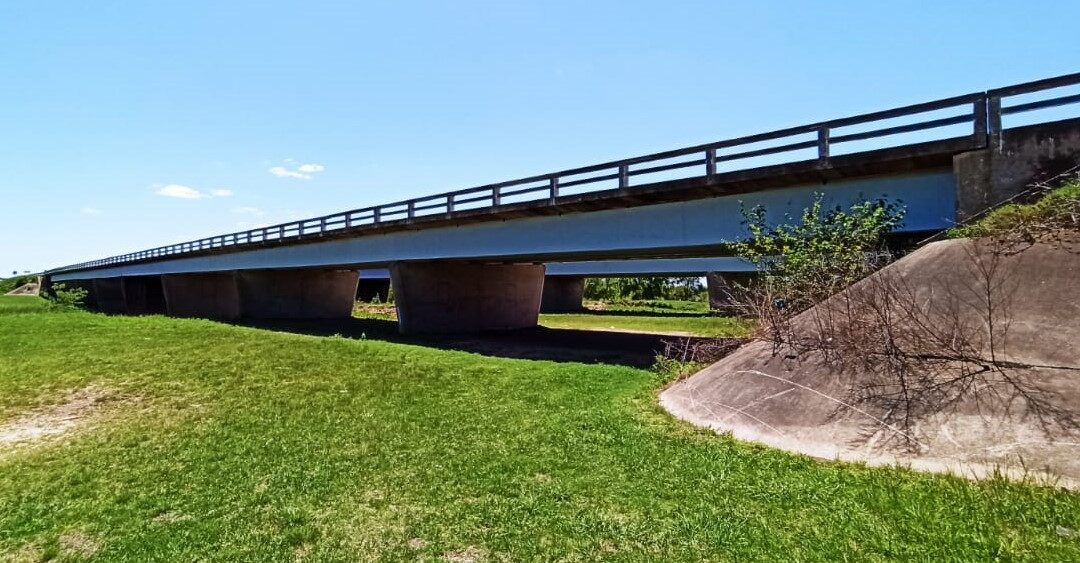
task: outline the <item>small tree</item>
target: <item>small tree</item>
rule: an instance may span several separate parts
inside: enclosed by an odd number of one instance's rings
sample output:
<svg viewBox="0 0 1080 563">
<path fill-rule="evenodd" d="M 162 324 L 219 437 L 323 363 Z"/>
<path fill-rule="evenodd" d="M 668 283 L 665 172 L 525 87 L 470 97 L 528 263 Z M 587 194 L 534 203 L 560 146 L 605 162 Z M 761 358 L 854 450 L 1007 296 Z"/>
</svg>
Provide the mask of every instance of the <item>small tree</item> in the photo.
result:
<svg viewBox="0 0 1080 563">
<path fill-rule="evenodd" d="M 794 314 L 806 309 L 851 285 L 885 263 L 889 257 L 883 246 L 884 236 L 902 224 L 906 210 L 900 201 L 868 200 L 855 203 L 845 209 L 839 206 L 832 209 L 825 209 L 823 193 L 815 193 L 810 204 L 796 221 L 789 213 L 779 225 L 768 224 L 765 207 L 759 205 L 742 211 L 750 238 L 728 243 L 736 255 L 754 264 L 760 276 L 754 288 L 740 288 L 743 305 L 750 309 L 749 313 L 758 318 L 769 339 L 778 345 L 790 340 L 790 320 Z"/>
</svg>

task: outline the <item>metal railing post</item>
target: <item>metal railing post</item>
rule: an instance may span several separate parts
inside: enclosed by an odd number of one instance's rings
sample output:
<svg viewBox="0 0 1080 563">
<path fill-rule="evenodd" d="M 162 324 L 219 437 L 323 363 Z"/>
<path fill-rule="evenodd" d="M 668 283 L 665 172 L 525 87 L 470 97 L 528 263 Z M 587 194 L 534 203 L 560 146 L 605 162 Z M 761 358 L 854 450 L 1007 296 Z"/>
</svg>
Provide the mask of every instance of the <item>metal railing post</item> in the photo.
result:
<svg viewBox="0 0 1080 563">
<path fill-rule="evenodd" d="M 559 177 L 556 175 L 551 175 L 549 182 L 549 203 L 554 206 L 559 195 Z"/>
<path fill-rule="evenodd" d="M 824 161 L 828 159 L 830 155 L 830 132 L 828 127 L 820 127 L 817 132 L 817 139 L 818 159 Z"/>
<path fill-rule="evenodd" d="M 494 186 L 492 189 L 492 193 L 491 197 L 492 205 L 493 207 L 497 207 L 501 205 L 501 186 Z"/>
<path fill-rule="evenodd" d="M 988 107 L 987 98 L 984 96 L 973 103 L 973 144 L 975 148 L 981 148 L 986 147 L 988 131 Z"/>
<path fill-rule="evenodd" d="M 1002 148 L 1002 125 L 1001 98 L 998 96 L 989 97 L 988 104 L 988 141 L 989 145 L 992 149 L 1000 151 Z"/>
<path fill-rule="evenodd" d="M 716 175 L 716 148 L 711 148 L 706 150 L 706 176 L 711 178 Z"/>
<path fill-rule="evenodd" d="M 625 190 L 629 188 L 629 174 L 628 165 L 623 164 L 618 166 L 618 190 Z"/>
</svg>

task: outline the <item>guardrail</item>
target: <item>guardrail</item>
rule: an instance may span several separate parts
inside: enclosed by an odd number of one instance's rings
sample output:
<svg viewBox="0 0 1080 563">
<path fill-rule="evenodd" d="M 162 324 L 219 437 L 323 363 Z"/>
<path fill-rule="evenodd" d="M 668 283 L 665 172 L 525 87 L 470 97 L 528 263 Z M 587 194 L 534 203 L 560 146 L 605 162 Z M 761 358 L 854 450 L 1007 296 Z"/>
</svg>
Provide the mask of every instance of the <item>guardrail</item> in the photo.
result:
<svg viewBox="0 0 1080 563">
<path fill-rule="evenodd" d="M 690 170 L 688 178 L 717 176 L 719 165 L 751 161 L 756 158 L 786 155 L 790 158 L 773 164 L 803 162 L 808 151 L 824 166 L 828 166 L 835 145 L 893 137 L 904 134 L 938 130 L 939 135 L 925 140 L 952 140 L 958 136 L 940 133 L 945 128 L 968 124 L 971 132 L 959 138 L 969 141 L 972 150 L 1000 144 L 1003 116 L 1080 103 L 1080 94 L 1064 95 L 1008 105 L 1003 102 L 1012 98 L 1080 84 L 1080 73 L 1057 77 L 891 109 L 598 164 L 343 212 L 330 215 L 215 236 L 57 268 L 49 273 L 93 268 L 193 253 L 228 247 L 246 247 L 274 242 L 283 243 L 314 235 L 319 236 L 432 216 L 451 217 L 459 211 L 482 209 L 497 211 L 509 202 L 558 205 L 560 197 L 572 189 L 577 193 L 615 189 L 629 194 L 636 185 L 631 181 L 637 177 Z M 922 120 L 893 125 L 887 122 L 914 117 Z M 875 128 L 845 132 L 868 124 Z M 949 113 L 927 119 L 926 113 Z M 904 142 L 877 148 L 901 147 Z M 766 143 L 780 143 L 756 148 L 750 147 Z"/>
</svg>

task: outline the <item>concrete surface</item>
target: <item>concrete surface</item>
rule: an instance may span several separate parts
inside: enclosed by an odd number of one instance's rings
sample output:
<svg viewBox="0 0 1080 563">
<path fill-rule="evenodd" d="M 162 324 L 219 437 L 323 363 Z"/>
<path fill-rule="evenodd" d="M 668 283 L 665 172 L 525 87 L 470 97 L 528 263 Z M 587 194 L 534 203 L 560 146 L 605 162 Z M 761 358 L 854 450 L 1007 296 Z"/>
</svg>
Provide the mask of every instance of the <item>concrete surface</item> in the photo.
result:
<svg viewBox="0 0 1080 563">
<path fill-rule="evenodd" d="M 1064 121 L 1007 129 L 997 139 L 991 138 L 987 149 L 958 154 L 952 159 L 956 181 L 956 217 L 961 221 L 975 215 L 1023 192 L 1034 182 L 1048 179 L 1074 168 L 1080 160 L 1080 128 L 1065 126 L 1072 121 Z"/>
<path fill-rule="evenodd" d="M 846 206 L 854 202 L 881 197 L 902 199 L 908 210 L 901 232 L 925 232 L 949 227 L 955 222 L 955 179 L 950 165 L 940 169 L 833 181 L 824 186 L 820 181 L 779 189 L 633 207 L 529 217 L 418 229 L 391 230 L 347 238 L 305 236 L 303 244 L 255 246 L 247 250 L 133 263 L 77 272 L 61 272 L 51 275 L 57 281 L 115 275 L 139 275 L 260 269 L 323 268 L 379 268 L 395 262 L 458 261 L 521 263 L 585 260 L 714 256 L 724 248 L 724 242 L 745 234 L 741 209 L 761 204 L 768 210 L 770 222 L 782 220 L 786 212 L 798 217 L 817 192 L 824 192 L 826 206 Z"/>
<path fill-rule="evenodd" d="M 537 327 L 544 276 L 544 266 L 537 264 L 516 264 L 465 262 L 403 262 L 392 264 L 391 273 L 401 333 L 462 333 Z"/>
<path fill-rule="evenodd" d="M 126 302 L 124 296 L 122 283 L 120 278 L 98 278 L 93 281 L 93 286 L 94 306 L 98 311 L 109 314 L 122 314 L 126 313 Z"/>
<path fill-rule="evenodd" d="M 131 315 L 166 314 L 167 310 L 161 276 L 121 277 L 122 288 L 125 302 L 125 313 Z"/>
<path fill-rule="evenodd" d="M 41 277 L 39 276 L 36 281 L 25 283 L 6 293 L 5 295 L 12 296 L 36 296 L 40 293 L 41 287 Z"/>
<path fill-rule="evenodd" d="M 249 318 L 271 319 L 275 318 L 314 319 L 347 318 L 351 316 L 357 290 L 358 272 L 353 270 L 255 270 L 237 272 L 242 316 Z"/>
<path fill-rule="evenodd" d="M 735 306 L 737 286 L 747 286 L 755 274 L 751 272 L 719 272 L 713 271 L 705 274 L 710 311 L 726 315 L 731 315 L 739 313 Z"/>
<path fill-rule="evenodd" d="M 662 405 L 677 417 L 739 438 L 818 457 L 881 464 L 901 463 L 922 470 L 950 472 L 966 476 L 985 476 L 998 468 L 1008 475 L 1036 474 L 1064 486 L 1080 489 L 1080 434 L 1075 429 L 1043 428 L 1020 402 L 992 408 L 969 399 L 918 421 L 910 433 L 917 443 L 914 451 L 905 447 L 899 429 L 881 424 L 883 413 L 851 400 L 853 389 L 868 379 L 866 375 L 839 374 L 816 356 L 794 359 L 773 356 L 771 344 L 754 341 L 687 379 L 671 386 L 660 395 Z M 1011 294 L 1007 339 L 1001 359 L 1029 365 L 1009 371 L 1037 385 L 1044 397 L 1068 414 L 1080 415 L 1080 302 L 1075 298 L 1080 276 L 1080 252 L 1074 248 L 1041 244 L 1002 258 L 999 264 L 1004 291 Z M 934 307 L 944 307 L 966 288 L 978 290 L 979 282 L 973 273 L 970 240 L 931 243 L 888 268 L 918 289 L 918 296 Z M 963 323 L 975 323 L 979 315 L 966 313 L 960 315 Z M 986 342 L 975 340 L 986 354 Z M 975 255 L 986 257 L 985 250 L 976 250 Z"/>
<path fill-rule="evenodd" d="M 192 317 L 227 320 L 236 319 L 241 316 L 241 302 L 234 272 L 183 274 L 162 276 L 162 283 L 169 316 Z"/>
<path fill-rule="evenodd" d="M 583 298 L 585 282 L 585 277 L 567 276 L 545 276 L 543 285 L 541 305 L 541 313 L 554 313 L 577 312 L 583 310 Z"/>
</svg>

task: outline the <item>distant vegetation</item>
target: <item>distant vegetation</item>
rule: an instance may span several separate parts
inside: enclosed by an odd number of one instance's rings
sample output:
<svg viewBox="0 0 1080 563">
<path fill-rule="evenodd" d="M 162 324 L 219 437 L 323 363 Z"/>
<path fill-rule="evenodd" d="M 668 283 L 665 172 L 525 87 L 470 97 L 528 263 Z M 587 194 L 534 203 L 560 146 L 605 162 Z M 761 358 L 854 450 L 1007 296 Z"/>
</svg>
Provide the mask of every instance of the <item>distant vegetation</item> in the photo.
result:
<svg viewBox="0 0 1080 563">
<path fill-rule="evenodd" d="M 647 300 L 668 300 L 691 301 L 705 299 L 706 289 L 700 277 L 664 277 L 645 276 L 639 277 L 586 278 L 584 297 L 588 299 L 612 302 Z"/>
<path fill-rule="evenodd" d="M 0 295 L 7 293 L 25 284 L 35 280 L 37 276 L 29 275 L 19 275 L 8 278 L 0 279 Z"/>
</svg>

